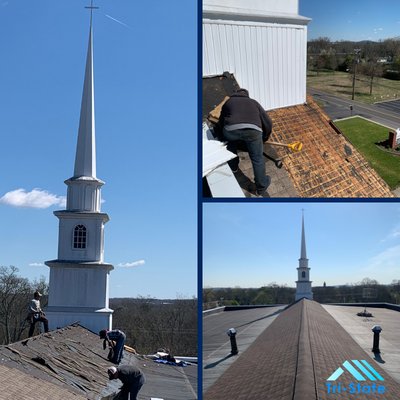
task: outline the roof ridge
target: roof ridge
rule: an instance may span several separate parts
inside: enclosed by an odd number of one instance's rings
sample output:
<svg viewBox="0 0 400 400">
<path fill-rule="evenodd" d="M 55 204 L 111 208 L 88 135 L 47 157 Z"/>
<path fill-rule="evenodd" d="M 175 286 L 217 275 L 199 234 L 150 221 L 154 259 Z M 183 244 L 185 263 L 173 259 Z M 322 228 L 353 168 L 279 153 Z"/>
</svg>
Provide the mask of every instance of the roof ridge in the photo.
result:
<svg viewBox="0 0 400 400">
<path fill-rule="evenodd" d="M 309 330 L 308 305 L 307 301 L 303 297 L 301 305 L 301 319 L 299 332 L 296 370 L 293 394 L 293 400 L 314 399 L 318 399 L 317 392 L 315 374 Z"/>
</svg>

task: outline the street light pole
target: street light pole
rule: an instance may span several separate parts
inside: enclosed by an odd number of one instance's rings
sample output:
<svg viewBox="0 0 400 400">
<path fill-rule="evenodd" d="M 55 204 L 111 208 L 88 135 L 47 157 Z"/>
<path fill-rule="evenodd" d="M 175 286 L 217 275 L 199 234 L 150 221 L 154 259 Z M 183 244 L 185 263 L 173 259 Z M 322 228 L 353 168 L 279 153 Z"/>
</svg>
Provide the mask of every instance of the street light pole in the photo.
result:
<svg viewBox="0 0 400 400">
<path fill-rule="evenodd" d="M 354 100 L 355 94 L 355 85 L 356 75 L 357 65 L 359 62 L 359 55 L 361 51 L 361 49 L 354 49 L 355 56 L 354 61 L 353 76 L 352 93 L 352 100 Z"/>
</svg>

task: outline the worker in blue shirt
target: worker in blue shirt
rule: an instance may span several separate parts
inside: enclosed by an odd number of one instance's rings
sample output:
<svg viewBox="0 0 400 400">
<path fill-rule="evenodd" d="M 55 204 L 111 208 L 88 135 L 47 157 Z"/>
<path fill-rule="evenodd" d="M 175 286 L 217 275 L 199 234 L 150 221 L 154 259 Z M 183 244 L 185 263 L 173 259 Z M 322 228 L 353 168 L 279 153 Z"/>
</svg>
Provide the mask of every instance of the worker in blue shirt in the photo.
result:
<svg viewBox="0 0 400 400">
<path fill-rule="evenodd" d="M 118 329 L 114 330 L 108 330 L 104 329 L 99 332 L 100 339 L 104 339 L 104 349 L 107 342 L 113 350 L 113 357 L 109 360 L 116 364 L 120 364 L 121 360 L 123 356 L 123 351 L 126 338 L 125 333 Z"/>
</svg>

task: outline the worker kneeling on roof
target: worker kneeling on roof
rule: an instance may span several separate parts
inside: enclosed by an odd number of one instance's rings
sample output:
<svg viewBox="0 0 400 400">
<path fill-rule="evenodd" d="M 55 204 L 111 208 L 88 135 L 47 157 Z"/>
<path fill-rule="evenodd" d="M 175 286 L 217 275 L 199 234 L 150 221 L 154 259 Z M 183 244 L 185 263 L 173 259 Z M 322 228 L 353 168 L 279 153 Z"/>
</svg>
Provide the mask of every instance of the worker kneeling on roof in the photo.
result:
<svg viewBox="0 0 400 400">
<path fill-rule="evenodd" d="M 103 346 L 105 350 L 107 343 L 112 350 L 109 355 L 110 361 L 116 364 L 120 364 L 121 360 L 123 356 L 123 351 L 126 338 L 125 333 L 119 330 L 108 330 L 104 329 L 99 332 L 100 339 L 104 339 Z"/>
<path fill-rule="evenodd" d="M 116 379 L 120 379 L 123 384 L 122 388 L 118 395 L 118 399 L 125 400 L 136 400 L 139 391 L 145 382 L 145 377 L 140 369 L 132 365 L 125 365 L 117 367 L 112 367 L 108 368 L 108 375 L 110 380 Z"/>
<path fill-rule="evenodd" d="M 263 156 L 263 142 L 267 141 L 272 131 L 272 122 L 266 112 L 256 100 L 250 98 L 247 89 L 238 89 L 225 103 L 222 107 L 220 118 L 215 128 L 218 136 L 223 140 L 228 141 L 227 149 L 237 155 L 238 141 L 245 141 L 252 164 L 254 173 L 257 196 L 263 196 L 266 192 L 266 190 L 270 183 L 270 177 L 266 176 L 265 171 L 265 164 Z M 239 158 L 237 157 L 228 162 L 233 172 L 237 172 L 239 165 Z"/>
</svg>

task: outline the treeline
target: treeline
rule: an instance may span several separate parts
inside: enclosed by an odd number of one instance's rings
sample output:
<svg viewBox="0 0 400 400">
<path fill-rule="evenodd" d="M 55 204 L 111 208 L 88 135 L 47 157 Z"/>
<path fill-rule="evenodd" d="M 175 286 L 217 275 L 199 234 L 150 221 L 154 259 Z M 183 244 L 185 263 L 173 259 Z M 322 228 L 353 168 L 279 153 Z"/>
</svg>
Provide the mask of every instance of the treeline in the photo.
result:
<svg viewBox="0 0 400 400">
<path fill-rule="evenodd" d="M 367 278 L 355 284 L 351 284 L 336 286 L 330 286 L 326 285 L 312 288 L 314 300 L 323 303 L 341 303 L 386 302 L 396 304 L 400 304 L 400 280 L 394 280 L 391 284 L 387 285 L 380 284 L 375 280 Z M 295 288 L 279 285 L 274 283 L 258 288 L 207 288 L 203 289 L 203 309 L 205 310 L 219 306 L 230 305 L 257 305 L 280 304 L 289 304 L 293 302 L 295 298 Z"/>
<path fill-rule="evenodd" d="M 18 275 L 18 268 L 12 266 L 10 267 L 0 267 L 0 344 L 7 344 L 25 339 L 28 335 L 29 328 L 29 324 L 26 319 L 28 314 L 28 306 L 33 297 L 34 291 L 38 290 L 45 295 L 41 299 L 41 305 L 43 309 L 47 302 L 47 291 L 48 287 L 43 276 L 39 281 L 36 280 L 32 282 Z"/>
<path fill-rule="evenodd" d="M 346 41 L 332 42 L 328 37 L 322 37 L 308 42 L 307 49 L 307 66 L 309 71 L 338 71 L 353 72 L 354 67 L 357 63 L 357 73 L 363 74 L 367 76 L 383 77 L 389 79 L 400 80 L 400 38 L 387 39 L 379 42 L 367 41 L 358 42 Z"/>
<path fill-rule="evenodd" d="M 140 298 L 136 299 L 126 298 L 118 298 L 116 299 L 110 299 L 110 307 L 114 310 L 113 319 L 113 327 L 125 331 L 127 338 L 127 344 L 134 348 L 141 354 L 152 354 L 160 349 L 164 349 L 174 355 L 187 356 L 197 356 L 197 299 L 158 300 L 151 298 Z"/>
<path fill-rule="evenodd" d="M 168 350 L 175 355 L 182 355 L 197 356 L 197 299 L 160 300 L 149 298 L 140 298 L 138 299 L 110 299 L 110 307 L 114 309 L 113 320 L 113 327 L 123 330 L 127 336 L 127 344 L 133 347 L 141 354 L 151 354 L 162 348 Z M 47 304 L 48 285 L 43 277 L 38 281 L 31 281 L 20 276 L 17 267 L 0 267 L 0 346 L 28 338 L 29 324 L 26 319 L 28 312 L 28 306 L 33 297 L 34 291 L 38 290 L 44 295 L 41 299 L 41 305 L 44 309 Z M 39 327 L 39 322 L 36 326 L 36 334 Z"/>
</svg>

